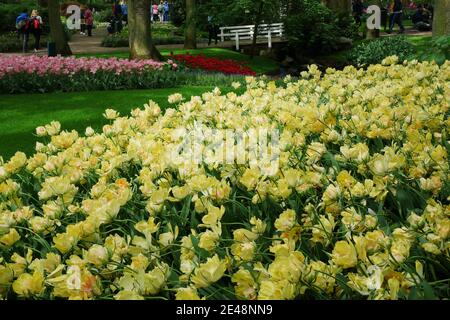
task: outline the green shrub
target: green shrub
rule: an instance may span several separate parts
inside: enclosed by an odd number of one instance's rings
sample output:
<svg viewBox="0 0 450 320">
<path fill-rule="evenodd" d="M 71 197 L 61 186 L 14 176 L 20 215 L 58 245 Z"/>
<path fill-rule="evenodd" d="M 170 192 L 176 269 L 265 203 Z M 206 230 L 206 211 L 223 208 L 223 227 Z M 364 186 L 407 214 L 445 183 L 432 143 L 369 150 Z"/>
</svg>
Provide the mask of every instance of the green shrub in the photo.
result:
<svg viewBox="0 0 450 320">
<path fill-rule="evenodd" d="M 27 9 L 29 14 L 31 13 L 31 10 L 36 9 L 38 10 L 44 22 L 43 29 L 44 33 L 48 33 L 49 30 L 48 25 L 48 12 L 47 8 L 39 6 L 36 1 L 26 0 L 19 3 L 2 3 L 0 6 L 0 33 L 10 32 L 15 31 L 15 21 L 17 16 L 25 9 Z"/>
<path fill-rule="evenodd" d="M 346 37 L 351 39 L 355 39 L 358 38 L 358 27 L 353 16 L 348 14 L 339 14 L 336 19 L 335 23 L 338 31 L 339 31 L 340 36 Z"/>
<path fill-rule="evenodd" d="M 87 72 L 76 73 L 70 76 L 64 75 L 47 75 L 29 74 L 25 73 L 21 74 L 8 75 L 0 78 L 0 94 L 7 93 L 35 93 L 58 92 L 58 91 L 67 92 L 106 90 L 143 89 L 168 88 L 187 85 L 196 86 L 230 86 L 233 81 L 244 81 L 244 77 L 237 75 L 231 76 L 218 73 L 211 73 L 200 71 L 182 71 L 160 70 L 153 70 L 146 72 L 140 72 L 126 73 L 118 75 L 113 72 L 107 71 L 99 71 L 94 74 Z"/>
<path fill-rule="evenodd" d="M 96 11 L 94 15 L 94 19 L 97 23 L 102 22 L 110 22 L 112 18 L 113 14 L 111 9 L 109 8 L 104 10 L 98 11 Z"/>
<path fill-rule="evenodd" d="M 0 52 L 6 53 L 11 52 L 18 52 L 22 51 L 22 40 L 17 37 L 17 33 L 15 33 L 11 32 L 6 34 L 0 35 Z M 47 46 L 47 42 L 46 37 L 41 37 L 40 41 L 40 45 L 41 47 L 45 47 Z M 28 46 L 29 50 L 32 47 L 34 43 L 34 39 L 32 35 L 30 35 Z"/>
<path fill-rule="evenodd" d="M 151 27 L 152 33 L 152 35 L 157 36 L 166 36 L 168 37 L 178 35 L 183 35 L 183 31 L 179 28 L 175 26 L 171 23 L 153 23 Z"/>
<path fill-rule="evenodd" d="M 190 70 L 192 71 L 179 72 L 177 73 L 179 85 L 194 86 L 210 86 L 225 87 L 230 86 L 234 82 L 244 82 L 245 77 L 241 75 L 229 75 L 221 73 L 215 73 L 207 72 L 199 70 Z"/>
<path fill-rule="evenodd" d="M 441 65 L 447 60 L 450 60 L 450 36 L 442 36 L 431 40 L 430 45 L 420 50 L 415 57 L 422 61 L 426 60 L 431 61 L 432 60 Z"/>
<path fill-rule="evenodd" d="M 178 36 L 174 36 L 170 37 L 153 37 L 153 41 L 155 45 L 164 45 L 179 44 L 183 44 L 184 42 L 184 37 Z"/>
<path fill-rule="evenodd" d="M 125 35 L 123 32 L 118 34 L 108 35 L 103 38 L 101 46 L 104 47 L 129 47 L 129 41 L 128 34 Z M 155 45 L 184 44 L 184 37 L 178 36 L 172 36 L 168 37 L 153 35 L 152 39 Z"/>
<path fill-rule="evenodd" d="M 289 15 L 284 18 L 285 31 L 288 39 L 289 46 L 294 49 L 298 53 L 307 53 L 328 52 L 333 50 L 336 46 L 336 41 L 339 36 L 338 29 L 336 25 L 336 18 L 331 10 L 317 0 L 294 0 L 292 3 L 293 9 Z"/>
<path fill-rule="evenodd" d="M 112 35 L 108 35 L 103 38 L 101 45 L 103 47 L 128 47 L 129 45 L 129 41 L 128 36 L 125 36 L 121 34 L 114 34 Z"/>
<path fill-rule="evenodd" d="M 101 71 L 94 74 L 87 72 L 81 72 L 70 76 L 64 75 L 41 75 L 25 73 L 21 74 L 7 75 L 0 79 L 0 93 L 14 93 L 51 92 L 60 91 L 69 92 L 101 90 L 156 88 L 173 87 L 176 83 L 176 72 L 168 71 L 156 71 L 137 73 L 129 73 L 118 75 L 113 72 Z"/>
<path fill-rule="evenodd" d="M 184 0 L 173 0 L 171 9 L 170 14 L 170 20 L 175 26 L 179 27 L 183 26 L 184 23 L 186 19 L 186 15 L 185 6 Z"/>
<path fill-rule="evenodd" d="M 11 33 L 7 33 L 9 34 L 0 35 L 0 52 L 14 52 L 21 51 L 22 49 L 22 44 L 21 40 L 17 38 L 17 34 Z"/>
<path fill-rule="evenodd" d="M 129 42 L 128 38 L 129 38 L 127 30 L 126 32 L 124 31 L 125 27 L 121 32 L 113 34 L 109 34 L 103 38 L 101 45 L 103 47 L 127 47 L 129 46 Z"/>
<path fill-rule="evenodd" d="M 414 47 L 404 36 L 394 36 L 390 37 L 384 37 L 362 43 L 350 51 L 348 59 L 350 62 L 358 66 L 363 66 L 380 63 L 385 58 L 389 56 L 396 55 L 398 56 L 400 61 L 411 58 L 415 52 Z"/>
<path fill-rule="evenodd" d="M 1 4 L 0 7 L 0 32 L 10 32 L 15 30 L 15 21 L 16 17 L 28 6 L 21 4 Z"/>
<path fill-rule="evenodd" d="M 112 12 L 112 3 L 111 1 L 97 0 L 84 0 L 82 1 L 78 1 L 81 3 L 88 4 L 92 7 L 90 8 L 95 8 L 96 13 L 97 12 L 102 11 L 108 11 Z"/>
<path fill-rule="evenodd" d="M 152 24 L 152 38 L 155 45 L 184 44 L 184 38 L 180 32 L 179 28 L 176 27 L 169 23 L 159 24 L 161 23 Z M 108 35 L 102 40 L 102 47 L 129 47 L 129 36 L 128 27 L 124 27 L 121 32 L 116 34 Z"/>
</svg>

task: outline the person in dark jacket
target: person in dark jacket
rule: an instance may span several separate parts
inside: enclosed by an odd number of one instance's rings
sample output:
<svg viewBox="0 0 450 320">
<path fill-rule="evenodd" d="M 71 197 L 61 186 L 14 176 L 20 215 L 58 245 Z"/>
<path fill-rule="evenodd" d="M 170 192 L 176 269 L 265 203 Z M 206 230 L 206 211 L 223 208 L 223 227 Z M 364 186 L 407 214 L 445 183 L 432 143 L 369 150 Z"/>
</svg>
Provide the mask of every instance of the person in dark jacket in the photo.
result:
<svg viewBox="0 0 450 320">
<path fill-rule="evenodd" d="M 122 18 L 123 21 L 126 25 L 128 22 L 128 7 L 125 1 L 123 1 L 121 2 Z"/>
<path fill-rule="evenodd" d="M 428 13 L 429 17 L 429 20 L 432 21 L 433 21 L 434 11 L 434 9 L 432 5 L 430 4 L 424 4 L 424 10 Z"/>
<path fill-rule="evenodd" d="M 115 1 L 113 8 L 113 13 L 116 18 L 116 19 L 120 19 L 121 21 L 122 17 L 122 6 L 117 2 L 119 1 Z"/>
<path fill-rule="evenodd" d="M 20 15 L 16 18 L 16 27 L 18 35 L 18 38 L 21 39 L 22 43 L 22 49 L 23 53 L 27 52 L 28 50 L 28 44 L 30 31 L 29 26 L 29 19 L 28 10 L 24 9 Z"/>
<path fill-rule="evenodd" d="M 85 20 L 84 13 L 87 7 L 81 6 L 80 11 L 80 34 L 82 35 L 86 35 L 86 24 Z"/>
<path fill-rule="evenodd" d="M 383 26 L 385 32 L 387 31 L 389 12 L 389 1 L 384 2 L 386 3 L 382 3 L 381 12 L 381 26 Z"/>
<path fill-rule="evenodd" d="M 432 28 L 429 20 L 429 16 L 427 12 L 424 9 L 422 5 L 419 5 L 416 12 L 414 14 L 411 19 L 414 25 L 414 28 L 420 31 L 430 31 Z"/>
<path fill-rule="evenodd" d="M 361 26 L 361 18 L 364 12 L 364 8 L 363 1 L 361 0 L 354 0 L 353 2 L 352 9 L 354 18 L 356 23 L 358 27 Z"/>
<path fill-rule="evenodd" d="M 399 24 L 398 25 L 400 29 L 399 33 L 404 33 L 405 29 L 402 22 L 403 16 L 403 5 L 401 0 L 395 0 L 394 3 L 392 11 L 392 17 L 391 15 L 390 25 L 388 33 L 391 33 L 395 24 Z"/>
<path fill-rule="evenodd" d="M 214 17 L 212 16 L 208 16 L 208 35 L 209 33 L 208 42 L 208 46 L 211 45 L 212 40 L 214 40 L 216 45 L 217 45 L 218 41 L 218 34 L 220 31 L 219 27 L 216 22 Z"/>
</svg>

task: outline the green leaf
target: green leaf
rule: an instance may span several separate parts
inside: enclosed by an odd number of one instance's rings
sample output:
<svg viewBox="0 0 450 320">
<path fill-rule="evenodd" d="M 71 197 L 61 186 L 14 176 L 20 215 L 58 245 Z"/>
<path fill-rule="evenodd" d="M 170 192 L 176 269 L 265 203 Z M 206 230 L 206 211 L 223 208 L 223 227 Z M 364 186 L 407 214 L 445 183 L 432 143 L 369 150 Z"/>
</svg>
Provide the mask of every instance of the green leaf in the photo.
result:
<svg viewBox="0 0 450 320">
<path fill-rule="evenodd" d="M 209 257 L 210 255 L 210 253 L 206 250 L 198 246 L 199 242 L 199 238 L 192 235 L 190 236 L 191 240 L 196 253 L 201 259 L 205 259 Z"/>
<path fill-rule="evenodd" d="M 436 300 L 438 299 L 436 295 L 435 294 L 433 289 L 428 282 L 425 281 L 421 283 L 421 285 L 423 288 L 424 296 L 423 298 L 427 300 Z"/>
</svg>

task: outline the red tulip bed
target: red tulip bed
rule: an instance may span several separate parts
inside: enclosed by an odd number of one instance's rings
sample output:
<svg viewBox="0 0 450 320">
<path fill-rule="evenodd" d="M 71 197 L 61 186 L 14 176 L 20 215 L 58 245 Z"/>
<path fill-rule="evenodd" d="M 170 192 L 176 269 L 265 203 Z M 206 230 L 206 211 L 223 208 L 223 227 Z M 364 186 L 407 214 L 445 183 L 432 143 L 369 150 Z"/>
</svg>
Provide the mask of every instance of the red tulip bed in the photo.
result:
<svg viewBox="0 0 450 320">
<path fill-rule="evenodd" d="M 184 65 L 189 68 L 215 72 L 219 72 L 227 74 L 234 74 L 255 76 L 257 74 L 251 68 L 245 65 L 245 62 L 242 62 L 229 59 L 222 60 L 215 58 L 207 57 L 203 55 L 178 54 L 176 55 L 171 55 L 171 58 Z"/>
</svg>

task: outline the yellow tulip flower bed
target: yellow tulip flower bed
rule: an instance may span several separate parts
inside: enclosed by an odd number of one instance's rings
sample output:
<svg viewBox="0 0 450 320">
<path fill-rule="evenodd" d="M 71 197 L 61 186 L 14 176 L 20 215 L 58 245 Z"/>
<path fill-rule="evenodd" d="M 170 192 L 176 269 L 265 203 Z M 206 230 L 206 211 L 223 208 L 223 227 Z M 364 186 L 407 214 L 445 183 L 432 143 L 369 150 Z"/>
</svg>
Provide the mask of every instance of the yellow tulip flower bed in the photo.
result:
<svg viewBox="0 0 450 320">
<path fill-rule="evenodd" d="M 219 89 L 188 99 L 176 94 L 168 98 L 174 107 L 163 111 L 153 102 L 131 112 L 131 116 L 121 117 L 113 110 L 106 110 L 105 117 L 111 121 L 98 133 L 89 128 L 83 133 L 62 131 L 57 121 L 37 129 L 38 141 L 35 154 L 29 158 L 19 152 L 8 161 L 0 161 L 0 298 L 9 299 L 368 299 L 448 298 L 450 269 L 450 203 L 449 138 L 450 61 L 440 66 L 433 63 L 415 61 L 399 63 L 395 57 L 388 57 L 379 65 L 372 65 L 365 70 L 347 66 L 343 71 L 328 70 L 322 74 L 314 65 L 297 81 L 288 78 L 278 85 L 266 79 L 246 78 L 246 92 L 222 95 Z M 201 162 L 176 159 L 168 155 L 186 135 L 176 133 L 179 128 L 192 129 L 198 121 L 211 130 L 249 130 L 263 127 L 279 131 L 277 169 L 269 173 L 263 164 L 211 161 L 214 149 L 197 146 L 206 156 Z"/>
</svg>

